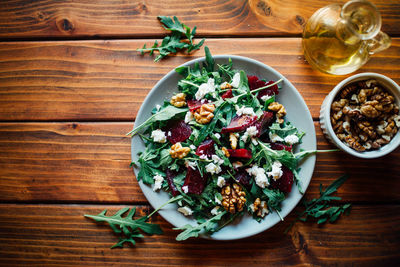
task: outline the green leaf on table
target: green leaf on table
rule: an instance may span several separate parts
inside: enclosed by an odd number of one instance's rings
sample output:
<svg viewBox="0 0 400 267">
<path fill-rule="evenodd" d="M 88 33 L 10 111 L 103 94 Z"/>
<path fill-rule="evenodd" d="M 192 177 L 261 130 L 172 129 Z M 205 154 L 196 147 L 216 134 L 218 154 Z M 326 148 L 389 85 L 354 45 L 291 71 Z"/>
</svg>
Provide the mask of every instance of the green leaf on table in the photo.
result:
<svg viewBox="0 0 400 267">
<path fill-rule="evenodd" d="M 83 215 L 86 217 L 92 219 L 97 222 L 107 222 L 113 231 L 117 234 L 123 235 L 119 240 L 112 248 L 123 247 L 124 242 L 128 242 L 135 246 L 135 242 L 134 238 L 141 238 L 144 236 L 138 231 L 140 230 L 150 235 L 155 234 L 161 234 L 163 233 L 159 225 L 155 224 L 147 223 L 149 217 L 145 216 L 135 220 L 133 217 L 135 215 L 136 209 L 132 208 L 129 212 L 129 208 L 126 207 L 121 209 L 111 216 L 106 216 L 107 210 L 105 209 L 100 213 L 96 215 Z M 124 218 L 123 216 L 127 211 L 128 213 Z"/>
<path fill-rule="evenodd" d="M 152 47 L 147 48 L 146 43 L 141 49 L 137 49 L 142 55 L 147 52 L 151 55 L 153 55 L 154 51 L 158 51 L 159 53 L 154 61 L 156 62 L 167 56 L 172 53 L 176 53 L 178 50 L 187 49 L 188 53 L 192 52 L 191 51 L 199 49 L 203 44 L 205 39 L 204 38 L 197 44 L 193 44 L 193 39 L 196 32 L 196 26 L 192 30 L 187 26 L 179 21 L 177 17 L 175 16 L 172 18 L 164 16 L 158 16 L 158 18 L 163 25 L 164 29 L 171 31 L 171 35 L 165 37 L 160 45 L 156 40 Z M 190 42 L 184 42 L 183 39 L 188 39 Z"/>
</svg>

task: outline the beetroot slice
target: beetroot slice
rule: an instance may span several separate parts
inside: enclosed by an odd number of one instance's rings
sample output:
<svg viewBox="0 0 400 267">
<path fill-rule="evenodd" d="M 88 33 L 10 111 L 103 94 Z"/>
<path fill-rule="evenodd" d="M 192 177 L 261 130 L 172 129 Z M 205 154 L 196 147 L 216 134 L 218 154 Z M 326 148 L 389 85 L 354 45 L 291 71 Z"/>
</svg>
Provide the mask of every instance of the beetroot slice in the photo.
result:
<svg viewBox="0 0 400 267">
<path fill-rule="evenodd" d="M 285 150 L 289 152 L 293 151 L 292 150 L 292 146 L 288 146 L 280 143 L 270 143 L 271 149 L 276 150 Z"/>
<path fill-rule="evenodd" d="M 273 112 L 265 111 L 263 111 L 263 115 L 261 116 L 259 120 L 254 123 L 258 131 L 257 136 L 258 137 L 262 134 L 267 130 L 267 126 L 272 122 L 273 118 Z"/>
<path fill-rule="evenodd" d="M 190 111 L 193 112 L 201 107 L 204 104 L 200 101 L 196 100 L 187 100 L 187 103 Z M 203 103 L 207 103 L 209 102 L 205 102 Z"/>
<path fill-rule="evenodd" d="M 246 187 L 249 187 L 250 185 L 251 176 L 244 170 L 246 169 L 240 169 L 235 175 L 235 179 L 241 184 Z"/>
<path fill-rule="evenodd" d="M 182 187 L 182 190 L 187 193 L 197 194 L 198 195 L 202 193 L 204 189 L 206 181 L 206 177 L 202 177 L 200 173 L 197 168 L 194 170 L 190 167 L 188 167 L 186 176 L 184 184 Z M 186 190 L 185 186 L 186 187 L 188 188 Z"/>
<path fill-rule="evenodd" d="M 189 125 L 187 124 L 182 120 L 175 120 L 168 122 L 168 123 L 164 129 L 167 133 L 167 137 L 168 141 L 174 144 L 178 142 L 182 142 L 189 138 L 191 134 L 192 131 Z M 169 132 L 171 133 L 169 135 L 168 131 Z"/>
<path fill-rule="evenodd" d="M 221 96 L 223 99 L 230 98 L 234 97 L 233 96 L 233 94 L 232 89 L 227 90 L 224 94 L 221 95 Z"/>
<path fill-rule="evenodd" d="M 244 149 L 228 149 L 228 151 L 230 155 L 230 157 L 243 158 L 249 159 L 252 158 L 252 154 L 250 150 Z"/>
<path fill-rule="evenodd" d="M 291 192 L 292 187 L 294 178 L 294 175 L 292 171 L 285 166 L 282 166 L 283 175 L 277 180 L 271 179 L 270 182 L 271 188 L 278 189 L 283 192 L 287 193 Z"/>
<path fill-rule="evenodd" d="M 176 171 L 172 171 L 168 169 L 167 168 L 166 174 L 166 178 L 170 189 L 173 196 L 175 196 L 179 194 L 179 192 L 173 180 L 177 175 L 178 173 Z"/>
<path fill-rule="evenodd" d="M 240 116 L 236 116 L 233 118 L 228 126 L 221 129 L 221 133 L 223 134 L 225 133 L 238 132 L 243 131 L 253 124 L 257 118 L 257 116 L 253 116 L 244 115 Z"/>
<path fill-rule="evenodd" d="M 251 91 L 271 84 L 275 82 L 273 81 L 271 81 L 265 82 L 261 80 L 256 76 L 249 76 L 248 74 L 248 83 Z M 268 88 L 261 90 L 258 94 L 258 98 L 262 98 L 261 97 L 266 95 L 270 96 L 276 94 L 274 95 L 278 95 L 279 93 L 278 87 L 279 86 L 275 85 Z"/>
<path fill-rule="evenodd" d="M 201 156 L 201 155 L 205 155 L 209 157 L 210 157 L 214 154 L 215 154 L 214 142 L 212 139 L 208 139 L 204 141 L 198 146 L 198 147 L 196 151 L 196 155 Z"/>
</svg>

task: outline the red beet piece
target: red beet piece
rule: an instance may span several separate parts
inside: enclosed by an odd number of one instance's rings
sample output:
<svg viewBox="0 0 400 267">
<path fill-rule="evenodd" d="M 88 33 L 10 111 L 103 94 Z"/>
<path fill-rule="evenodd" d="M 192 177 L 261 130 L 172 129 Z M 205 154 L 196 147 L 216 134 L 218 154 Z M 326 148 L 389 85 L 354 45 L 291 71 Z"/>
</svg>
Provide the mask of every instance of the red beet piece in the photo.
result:
<svg viewBox="0 0 400 267">
<path fill-rule="evenodd" d="M 273 112 L 265 111 L 263 111 L 263 114 L 258 121 L 257 120 L 254 124 L 257 128 L 258 132 L 257 137 L 258 137 L 262 134 L 267 130 L 267 126 L 272 122 L 273 118 Z"/>
<path fill-rule="evenodd" d="M 221 96 L 223 99 L 230 98 L 234 97 L 233 96 L 232 89 L 227 90 L 224 94 L 221 95 Z"/>
<path fill-rule="evenodd" d="M 168 169 L 167 168 L 166 174 L 166 178 L 170 189 L 173 196 L 175 196 L 179 194 L 179 192 L 173 180 L 177 175 L 178 173 L 176 171 L 172 171 Z"/>
<path fill-rule="evenodd" d="M 201 107 L 203 103 L 200 101 L 196 100 L 187 100 L 187 103 L 190 111 L 193 112 Z M 208 101 L 204 102 L 204 103 L 208 103 Z"/>
<path fill-rule="evenodd" d="M 202 155 L 206 155 L 209 157 L 210 157 L 214 154 L 215 154 L 214 142 L 212 139 L 208 139 L 204 141 L 198 146 L 198 147 L 196 151 L 196 155 L 200 156 Z"/>
<path fill-rule="evenodd" d="M 205 185 L 207 179 L 201 175 L 197 168 L 194 170 L 190 167 L 188 167 L 186 176 L 184 184 L 181 189 L 185 192 L 199 195 L 203 192 Z M 187 190 L 183 188 L 187 187 Z"/>
<path fill-rule="evenodd" d="M 294 175 L 292 171 L 285 166 L 282 166 L 283 175 L 277 180 L 271 179 L 270 182 L 271 188 L 278 189 L 283 192 L 287 193 L 291 192 L 292 187 L 294 179 Z"/>
<path fill-rule="evenodd" d="M 293 151 L 292 150 L 292 146 L 288 146 L 280 143 L 270 143 L 271 148 L 274 150 L 285 150 L 289 152 Z"/>
<path fill-rule="evenodd" d="M 240 169 L 235 175 L 235 179 L 241 184 L 246 187 L 249 187 L 250 185 L 251 176 L 244 170 L 246 169 Z"/>
<path fill-rule="evenodd" d="M 228 151 L 230 155 L 230 157 L 243 158 L 249 159 L 252 158 L 252 154 L 250 150 L 244 149 L 228 149 Z"/>
<path fill-rule="evenodd" d="M 275 82 L 273 81 L 271 81 L 265 82 L 261 80 L 256 76 L 249 76 L 248 74 L 248 83 L 251 91 L 271 84 Z M 274 95 L 278 95 L 279 93 L 278 87 L 279 86 L 275 85 L 268 88 L 261 90 L 258 94 L 258 98 L 262 98 L 261 97 L 266 95 L 270 96 L 276 94 Z"/>
<path fill-rule="evenodd" d="M 243 131 L 253 124 L 257 118 L 257 116 L 253 116 L 244 115 L 240 116 L 236 116 L 233 118 L 228 126 L 221 129 L 221 133 L 223 134 L 225 133 L 238 132 Z"/>
<path fill-rule="evenodd" d="M 167 132 L 167 137 L 168 141 L 174 144 L 178 142 L 182 142 L 189 138 L 191 134 L 192 131 L 189 125 L 187 124 L 182 120 L 175 120 L 169 122 L 163 130 Z M 169 132 L 171 133 L 169 135 L 168 132 Z"/>
</svg>

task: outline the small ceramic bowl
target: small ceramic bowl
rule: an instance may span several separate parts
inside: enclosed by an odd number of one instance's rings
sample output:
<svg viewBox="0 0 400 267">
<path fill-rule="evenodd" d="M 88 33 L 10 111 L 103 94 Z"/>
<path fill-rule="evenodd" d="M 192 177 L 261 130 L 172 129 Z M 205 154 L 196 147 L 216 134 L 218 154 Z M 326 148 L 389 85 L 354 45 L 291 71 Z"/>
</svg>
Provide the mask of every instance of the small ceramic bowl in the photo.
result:
<svg viewBox="0 0 400 267">
<path fill-rule="evenodd" d="M 383 75 L 375 73 L 360 73 L 347 78 L 341 82 L 327 95 L 321 106 L 320 115 L 320 122 L 321 128 L 326 137 L 335 145 L 342 150 L 356 157 L 370 159 L 384 156 L 396 149 L 400 144 L 400 130 L 396 134 L 388 144 L 382 146 L 380 149 L 362 152 L 359 152 L 349 147 L 338 138 L 332 127 L 330 118 L 331 116 L 331 105 L 338 93 L 347 85 L 354 82 L 374 79 L 393 95 L 397 104 L 400 105 L 400 86 L 396 84 L 393 80 Z"/>
</svg>

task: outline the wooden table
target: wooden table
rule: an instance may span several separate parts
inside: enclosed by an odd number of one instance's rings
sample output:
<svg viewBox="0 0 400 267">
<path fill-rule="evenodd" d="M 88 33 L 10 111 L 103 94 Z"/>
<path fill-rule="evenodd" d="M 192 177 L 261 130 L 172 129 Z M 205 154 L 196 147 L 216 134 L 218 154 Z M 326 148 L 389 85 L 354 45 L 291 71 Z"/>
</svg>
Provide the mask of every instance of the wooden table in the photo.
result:
<svg viewBox="0 0 400 267">
<path fill-rule="evenodd" d="M 282 233 L 302 207 L 297 207 L 283 222 L 263 233 L 241 240 L 225 242 L 197 239 L 175 242 L 176 231 L 158 215 L 152 221 L 161 224 L 165 234 L 160 236 L 147 236 L 134 247 L 109 250 L 116 238 L 109 228 L 84 218 L 83 214 L 96 214 L 106 208 L 113 212 L 122 207 L 137 207 L 140 215 L 148 214 L 151 209 L 130 168 L 130 139 L 124 135 L 131 129 L 141 103 L 155 83 L 171 69 L 191 59 L 203 56 L 203 50 L 189 55 L 181 53 L 155 64 L 150 56 L 141 56 L 134 50 L 167 34 L 156 19 L 157 15 L 176 16 L 191 27 L 198 25 L 198 40 L 204 36 L 213 54 L 235 54 L 257 59 L 279 71 L 293 83 L 305 100 L 314 119 L 319 149 L 333 149 L 321 133 L 318 116 L 320 105 L 327 94 L 343 77 L 325 75 L 312 69 L 303 58 L 300 38 L 303 24 L 316 9 L 329 3 L 318 0 L 296 0 L 164 1 L 147 0 L 133 2 L 118 0 L 97 1 L 79 0 L 56 1 L 52 0 L 28 1 L 8 0 L 0 4 L 0 259 L 0 265 L 10 266 L 59 265 L 148 265 L 201 265 L 210 266 L 233 265 L 341 265 L 394 266 L 400 264 L 400 149 L 378 160 L 361 160 L 340 152 L 318 155 L 315 171 L 305 197 L 317 197 L 319 184 L 327 185 L 344 173 L 350 174 L 350 178 L 340 189 L 337 195 L 345 202 L 354 203 L 350 215 L 341 217 L 336 223 L 318 226 L 315 222 L 297 223 L 289 234 Z M 374 56 L 359 72 L 379 72 L 400 82 L 400 2 L 396 0 L 374 0 L 383 17 L 383 30 L 393 37 L 392 47 Z"/>
</svg>

